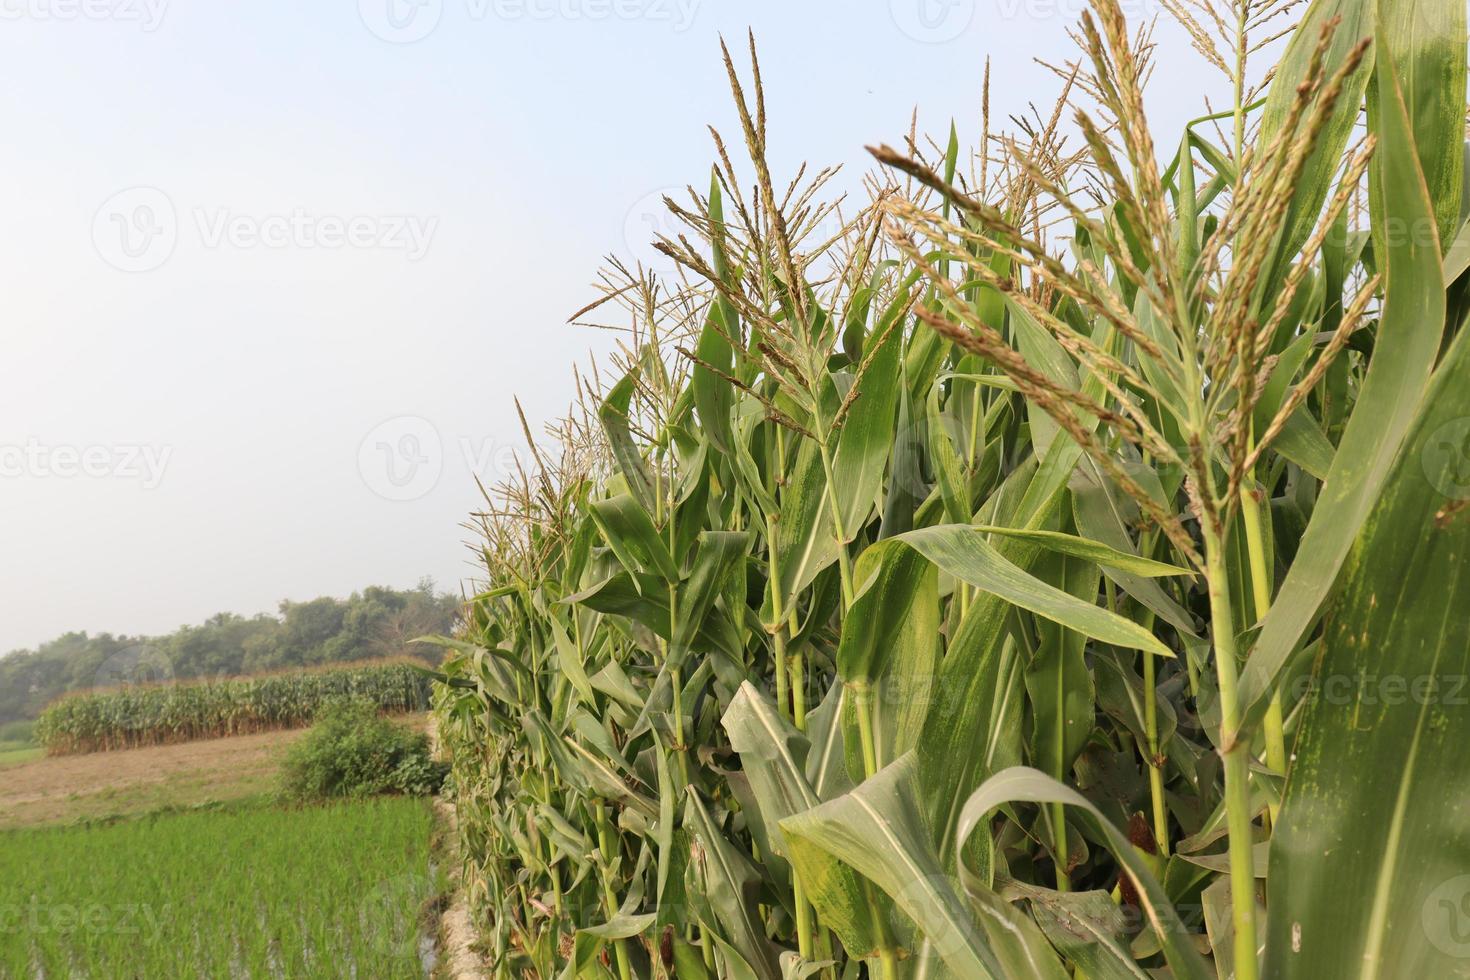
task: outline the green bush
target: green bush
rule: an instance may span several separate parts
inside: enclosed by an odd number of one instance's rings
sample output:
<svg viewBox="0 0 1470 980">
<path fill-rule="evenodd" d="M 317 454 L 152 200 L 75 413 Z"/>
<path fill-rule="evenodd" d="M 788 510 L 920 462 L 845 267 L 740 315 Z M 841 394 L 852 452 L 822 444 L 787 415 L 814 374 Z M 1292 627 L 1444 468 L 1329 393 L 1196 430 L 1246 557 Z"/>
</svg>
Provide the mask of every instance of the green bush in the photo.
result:
<svg viewBox="0 0 1470 980">
<path fill-rule="evenodd" d="M 342 698 L 327 702 L 319 712 L 310 731 L 289 750 L 282 770 L 281 795 L 292 802 L 309 802 L 342 797 L 362 797 L 379 794 L 429 795 L 437 792 L 448 768 L 432 760 L 427 735 L 413 732 L 379 715 L 373 702 L 363 698 Z"/>
</svg>

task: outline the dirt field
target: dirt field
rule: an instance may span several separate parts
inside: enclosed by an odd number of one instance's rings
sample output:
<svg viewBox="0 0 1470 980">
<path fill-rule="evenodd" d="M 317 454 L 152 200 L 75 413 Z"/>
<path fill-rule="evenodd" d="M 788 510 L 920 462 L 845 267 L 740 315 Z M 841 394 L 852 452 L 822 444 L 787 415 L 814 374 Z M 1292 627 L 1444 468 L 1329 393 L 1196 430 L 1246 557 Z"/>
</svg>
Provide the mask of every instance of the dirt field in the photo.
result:
<svg viewBox="0 0 1470 980">
<path fill-rule="evenodd" d="M 306 731 L 300 729 L 131 750 L 40 759 L 0 768 L 0 830 L 141 813 L 168 807 L 182 807 L 249 796 L 270 791 L 284 750 Z M 426 715 L 416 715 L 403 720 L 422 728 Z"/>
</svg>

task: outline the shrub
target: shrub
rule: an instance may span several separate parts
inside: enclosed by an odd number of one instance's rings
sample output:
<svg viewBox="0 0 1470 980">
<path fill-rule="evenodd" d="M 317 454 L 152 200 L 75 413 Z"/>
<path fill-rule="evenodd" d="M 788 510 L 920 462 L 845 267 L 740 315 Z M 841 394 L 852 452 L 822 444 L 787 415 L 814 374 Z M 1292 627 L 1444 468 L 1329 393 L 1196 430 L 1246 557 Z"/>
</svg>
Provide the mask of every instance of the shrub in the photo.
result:
<svg viewBox="0 0 1470 980">
<path fill-rule="evenodd" d="M 331 700 L 322 707 L 310 731 L 289 750 L 282 771 L 281 796 L 292 802 L 309 802 L 342 797 L 361 797 L 379 794 L 429 795 L 437 792 L 448 768 L 431 758 L 428 738 L 379 715 L 373 701 L 356 697 Z"/>
</svg>

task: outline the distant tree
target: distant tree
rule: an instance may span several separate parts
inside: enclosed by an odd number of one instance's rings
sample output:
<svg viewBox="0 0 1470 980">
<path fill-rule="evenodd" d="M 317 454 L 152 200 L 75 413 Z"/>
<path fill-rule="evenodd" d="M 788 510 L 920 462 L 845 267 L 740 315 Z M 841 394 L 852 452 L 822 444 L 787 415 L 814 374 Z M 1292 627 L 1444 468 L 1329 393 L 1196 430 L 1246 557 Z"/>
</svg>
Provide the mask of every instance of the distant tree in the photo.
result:
<svg viewBox="0 0 1470 980">
<path fill-rule="evenodd" d="M 402 590 L 371 586 L 345 599 L 324 597 L 302 602 L 282 601 L 277 615 L 260 614 L 249 618 L 225 611 L 162 636 L 137 637 L 69 632 L 32 650 L 18 650 L 0 657 L 0 722 L 34 718 L 46 704 L 67 692 L 103 685 L 165 679 L 231 676 L 279 669 L 407 655 L 437 664 L 439 648 L 410 642 L 423 635 L 450 632 L 460 609 L 457 597 L 435 591 L 432 580 L 424 579 L 414 589 Z"/>
</svg>

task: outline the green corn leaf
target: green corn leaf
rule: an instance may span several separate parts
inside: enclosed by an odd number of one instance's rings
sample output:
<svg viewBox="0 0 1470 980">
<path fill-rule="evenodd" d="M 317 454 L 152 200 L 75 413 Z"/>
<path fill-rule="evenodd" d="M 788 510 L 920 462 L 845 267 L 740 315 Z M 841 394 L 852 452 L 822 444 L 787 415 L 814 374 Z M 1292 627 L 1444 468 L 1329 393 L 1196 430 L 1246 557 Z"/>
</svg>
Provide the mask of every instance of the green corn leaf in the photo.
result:
<svg viewBox="0 0 1470 980">
<path fill-rule="evenodd" d="M 865 550 L 854 565 L 855 594 L 853 604 L 844 620 L 837 660 L 838 674 L 850 689 L 855 685 L 867 688 L 881 678 L 911 632 L 911 623 L 916 620 L 930 624 L 928 636 L 920 639 L 934 640 L 938 614 L 938 599 L 933 566 L 921 553 L 899 544 L 900 538 L 879 543 Z"/>
<path fill-rule="evenodd" d="M 853 570 L 859 591 L 844 621 L 837 656 L 837 670 L 846 694 L 841 718 L 849 772 L 864 771 L 860 747 L 859 710 L 867 710 L 872 723 L 877 766 L 898 757 L 916 742 L 929 706 L 939 653 L 939 601 L 936 570 L 925 558 L 909 548 L 883 541 L 863 552 Z"/>
<path fill-rule="evenodd" d="M 596 711 L 597 701 L 592 684 L 586 672 L 582 654 L 572 642 L 565 628 L 556 617 L 548 615 L 546 619 L 547 625 L 552 634 L 557 651 L 559 669 L 572 685 L 587 706 Z"/>
<path fill-rule="evenodd" d="M 622 494 L 603 500 L 593 501 L 589 507 L 590 514 L 602 532 L 605 541 L 628 571 L 658 574 L 667 582 L 676 582 L 679 577 L 678 569 L 665 541 L 661 537 L 648 513 L 631 494 Z"/>
<path fill-rule="evenodd" d="M 798 838 L 844 862 L 880 888 L 936 946 L 945 963 L 959 976 L 1000 980 L 1009 977 L 947 875 L 943 875 L 922 819 L 914 804 L 913 780 L 916 768 L 912 755 L 906 755 L 844 796 L 782 821 L 781 828 L 788 838 Z"/>
<path fill-rule="evenodd" d="M 773 707 L 746 681 L 721 719 L 732 747 L 739 755 L 766 828 L 775 829 L 770 842 L 777 855 L 795 862 L 823 921 L 837 929 L 846 947 L 859 950 L 872 948 L 876 943 L 862 886 L 852 870 L 819 849 L 803 848 L 795 855 L 780 827 L 782 820 L 815 807 L 822 801 L 807 780 L 804 770 L 810 748 L 806 738 L 778 715 Z"/>
<path fill-rule="evenodd" d="M 778 579 L 784 598 L 783 608 L 793 608 L 798 594 L 813 582 L 819 573 L 837 560 L 837 544 L 832 532 L 825 473 L 818 449 L 811 440 L 803 440 L 791 471 L 786 474 L 786 490 L 782 502 L 776 548 L 779 567 Z"/>
<path fill-rule="evenodd" d="M 621 572 L 563 600 L 566 604 L 580 604 L 597 611 L 627 617 L 645 627 L 659 638 L 670 639 L 670 609 L 668 593 L 661 583 L 650 576 L 637 577 L 626 572 Z M 695 627 L 694 641 L 738 659 L 740 651 L 739 637 L 728 617 L 722 615 L 716 609 L 703 617 Z"/>
<path fill-rule="evenodd" d="M 1470 573 L 1470 510 L 1465 448 L 1470 430 L 1470 343 L 1462 332 L 1441 367 L 1405 448 L 1347 562 L 1344 587 L 1332 608 L 1305 703 L 1293 768 L 1270 851 L 1268 975 L 1281 978 L 1451 976 L 1462 970 L 1470 945 L 1461 926 L 1470 883 L 1470 859 L 1458 789 L 1470 776 L 1464 748 L 1470 738 L 1470 717 L 1457 693 L 1470 675 Z"/>
<path fill-rule="evenodd" d="M 1135 552 L 1127 527 L 1137 510 L 1136 504 L 1116 491 L 1110 479 L 1092 461 L 1085 461 L 1071 484 L 1072 515 L 1078 530 L 1087 538 L 1126 553 Z M 1192 616 L 1178 602 L 1156 583 L 1109 562 L 1099 561 L 1105 575 L 1136 600 L 1182 634 L 1193 637 L 1197 628 Z"/>
<path fill-rule="evenodd" d="M 598 410 L 598 416 L 608 440 L 609 447 L 630 490 L 647 509 L 651 509 L 653 500 L 652 481 L 645 462 L 631 431 L 630 411 L 633 395 L 636 389 L 636 368 L 625 375 L 610 390 Z"/>
<path fill-rule="evenodd" d="M 879 496 L 896 423 L 904 333 L 898 319 L 907 308 L 907 297 L 899 295 L 879 320 L 856 381 L 856 392 L 842 424 L 832 462 L 835 495 L 844 531 L 850 540 L 867 521 Z"/>
<path fill-rule="evenodd" d="M 1270 87 L 1255 140 L 1258 146 L 1268 146 L 1284 125 L 1299 85 L 1305 82 L 1310 60 L 1319 42 L 1322 29 L 1335 19 L 1339 19 L 1322 65 L 1329 74 L 1345 61 L 1348 52 L 1364 38 L 1374 34 L 1376 0 L 1313 0 L 1290 40 Z M 1279 265 L 1292 261 L 1309 236 L 1325 203 L 1358 116 L 1373 65 L 1371 51 L 1349 78 L 1301 174 L 1289 206 L 1283 238 L 1278 247 Z"/>
<path fill-rule="evenodd" d="M 968 523 L 972 516 L 968 483 L 949 431 L 946 417 L 939 407 L 940 384 L 932 385 L 927 401 L 926 418 L 927 449 L 936 473 L 946 516 L 952 523 Z"/>
<path fill-rule="evenodd" d="M 732 425 L 736 391 L 725 379 L 734 372 L 734 341 L 739 335 L 738 316 L 727 298 L 721 293 L 713 303 L 697 342 L 695 352 L 697 360 L 692 370 L 690 388 L 702 427 L 715 447 L 726 454 L 733 451 L 735 440 Z M 717 174 L 712 174 L 708 202 L 713 260 L 716 274 L 728 286 L 734 285 L 728 262 L 721 190 Z"/>
<path fill-rule="evenodd" d="M 1446 323 L 1443 273 L 1437 243 L 1402 234 L 1390 236 L 1384 263 L 1384 307 L 1368 369 L 1324 487 L 1290 569 L 1268 613 L 1240 680 L 1240 697 L 1247 724 L 1264 713 L 1274 681 L 1317 616 L 1368 513 L 1373 506 L 1423 397 Z M 1385 193 L 1385 219 L 1402 228 L 1432 227 L 1434 210 L 1415 156 L 1412 130 L 1392 72 L 1382 70 L 1375 75 L 1379 89 L 1377 171 Z"/>
<path fill-rule="evenodd" d="M 1093 683 L 1084 658 L 1085 636 L 1048 622 L 1038 623 L 1039 645 L 1025 674 L 1025 682 L 1033 712 L 1032 758 L 1059 779 L 1064 777 L 1092 734 L 1094 711 Z M 1099 573 L 1093 564 L 1051 555 L 1037 571 L 1062 585 L 1065 592 L 1079 598 L 1090 598 L 1097 595 Z"/>
<path fill-rule="evenodd" d="M 778 980 L 780 972 L 776 953 L 767 939 L 756 907 L 760 878 L 750 860 L 728 841 L 713 820 L 697 791 L 689 788 L 683 823 L 693 831 L 698 847 L 688 869 L 712 912 L 719 936 L 736 951 L 751 975 L 759 980 Z"/>
<path fill-rule="evenodd" d="M 843 794 L 852 788 L 852 779 L 846 764 L 845 737 L 839 721 L 842 714 L 846 691 L 840 679 L 835 679 L 819 706 L 807 714 L 807 731 L 811 746 L 807 757 L 805 776 L 819 800 L 825 801 Z"/>
<path fill-rule="evenodd" d="M 1172 651 L 1144 628 L 1111 612 L 1061 591 L 1026 572 L 986 542 L 973 527 L 959 525 L 946 525 L 909 532 L 892 540 L 913 548 L 945 572 L 973 586 L 1084 635 L 1127 648 L 1144 650 L 1165 657 L 1173 657 Z"/>
<path fill-rule="evenodd" d="M 1467 5 L 1456 0 L 1376 0 L 1378 11 L 1378 60 L 1382 70 L 1391 71 L 1398 82 L 1412 128 L 1414 145 L 1437 223 L 1427 229 L 1403 226 L 1387 229 L 1388 233 L 1416 235 L 1437 229 L 1439 242 L 1448 247 L 1462 223 L 1461 198 L 1464 171 L 1465 115 L 1461 100 L 1446 98 L 1446 93 L 1463 91 L 1466 86 Z M 1369 117 L 1378 115 L 1377 88 L 1369 87 Z M 1375 234 L 1375 250 L 1382 250 L 1382 236 Z"/>
<path fill-rule="evenodd" d="M 1064 893 L 1042 888 L 1011 885 L 1029 900 L 1038 925 L 1059 952 L 1078 967 L 1078 972 L 1093 980 L 1148 980 L 1150 973 L 1140 966 L 1130 950 L 1127 935 L 1129 927 L 1128 916 L 1106 891 Z"/>
<path fill-rule="evenodd" d="M 1127 871 L 1135 886 L 1143 912 L 1162 943 L 1165 956 L 1176 977 L 1186 980 L 1210 980 L 1211 972 L 1189 942 L 1182 923 L 1147 864 L 1125 835 L 1109 822 L 1093 804 L 1080 794 L 1041 772 L 1027 767 L 1013 767 L 990 777 L 965 803 L 956 832 L 960 846 L 989 813 L 1004 804 L 1013 802 L 1062 803 L 1081 811 L 1073 817 L 1082 821 L 1098 839 L 1106 840 L 1114 856 Z"/>
<path fill-rule="evenodd" d="M 964 801 L 985 776 L 1006 765 L 1020 763 L 1019 733 L 1025 708 L 1021 661 L 1007 641 L 1006 623 L 1012 607 L 995 593 L 981 592 L 961 620 L 938 671 L 936 697 L 929 710 L 917 749 L 922 807 L 935 835 L 943 868 L 955 866 L 954 833 Z M 995 496 L 1004 503 L 991 512 L 991 520 L 1035 529 L 1052 519 L 1062 505 L 1066 480 L 1081 455 L 1073 440 L 1058 440 L 1042 465 L 1017 470 Z M 1022 541 L 1001 541 L 1007 557 L 1022 569 L 1032 566 L 1041 549 Z"/>
<path fill-rule="evenodd" d="M 977 532 L 1026 541 L 1053 553 L 1081 559 L 1134 576 L 1147 578 L 1195 574 L 1189 569 L 1141 557 L 1130 549 L 1124 550 L 1108 546 L 1100 541 L 1063 532 L 1013 528 L 994 525 L 980 524 L 970 526 Z"/>
<path fill-rule="evenodd" d="M 699 534 L 689 578 L 678 589 L 677 617 L 670 643 L 669 659 L 673 666 L 682 666 L 701 634 L 714 635 L 728 619 L 718 615 L 716 623 L 708 621 L 717 600 L 733 574 L 737 573 L 749 546 L 750 536 L 747 532 L 705 531 Z"/>
<path fill-rule="evenodd" d="M 624 915 L 620 914 L 601 925 L 577 930 L 573 942 L 572 955 L 567 958 L 564 969 L 560 975 L 561 980 L 573 980 L 594 974 L 590 973 L 598 956 L 609 942 L 632 937 L 640 934 L 650 927 L 656 917 L 652 914 L 638 915 Z"/>
</svg>

